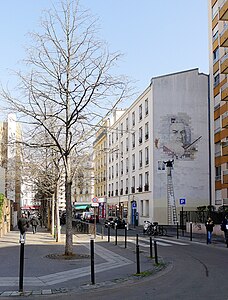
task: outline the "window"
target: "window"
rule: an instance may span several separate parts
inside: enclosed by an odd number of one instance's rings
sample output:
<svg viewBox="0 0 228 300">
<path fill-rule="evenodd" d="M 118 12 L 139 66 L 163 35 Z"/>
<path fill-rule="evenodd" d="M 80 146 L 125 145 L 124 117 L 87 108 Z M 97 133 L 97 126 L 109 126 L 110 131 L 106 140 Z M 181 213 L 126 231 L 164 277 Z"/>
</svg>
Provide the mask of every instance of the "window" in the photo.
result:
<svg viewBox="0 0 228 300">
<path fill-rule="evenodd" d="M 121 175 L 123 175 L 123 161 L 121 161 Z"/>
<path fill-rule="evenodd" d="M 118 163 L 116 163 L 116 177 L 118 177 Z"/>
<path fill-rule="evenodd" d="M 128 118 L 126 118 L 126 131 L 128 131 L 129 127 Z"/>
<path fill-rule="evenodd" d="M 109 135 L 109 146 L 111 146 L 111 135 Z"/>
<path fill-rule="evenodd" d="M 111 179 L 111 167 L 109 167 L 109 179 Z"/>
<path fill-rule="evenodd" d="M 147 146 L 145 149 L 145 164 L 148 165 L 149 163 L 149 149 Z"/>
<path fill-rule="evenodd" d="M 126 138 L 126 152 L 128 152 L 129 148 L 129 140 L 130 139 Z"/>
<path fill-rule="evenodd" d="M 128 173 L 129 167 L 129 160 L 130 159 L 126 158 L 126 173 Z"/>
<path fill-rule="evenodd" d="M 139 129 L 139 141 L 140 145 L 142 143 L 142 139 L 143 131 L 141 126 Z"/>
<path fill-rule="evenodd" d="M 121 130 L 121 136 L 123 136 L 123 124 L 122 122 L 120 126 Z"/>
<path fill-rule="evenodd" d="M 145 172 L 145 182 L 144 191 L 149 191 L 149 172 Z"/>
<path fill-rule="evenodd" d="M 148 121 L 145 125 L 145 140 L 148 140 L 149 136 L 149 125 Z"/>
<path fill-rule="evenodd" d="M 135 193 L 135 176 L 132 176 L 132 187 L 131 192 L 134 193 Z"/>
<path fill-rule="evenodd" d="M 118 182 L 116 182 L 116 188 L 115 195 L 118 196 Z"/>
<path fill-rule="evenodd" d="M 220 117 L 218 118 L 214 121 L 214 132 L 216 133 L 220 131 L 221 130 L 221 126 Z"/>
<path fill-rule="evenodd" d="M 134 128 L 135 124 L 135 112 L 132 112 L 132 125 Z"/>
<path fill-rule="evenodd" d="M 218 84 L 219 86 L 220 78 L 220 74 L 218 74 L 214 76 L 214 86 L 215 88 Z"/>
<path fill-rule="evenodd" d="M 128 194 L 128 178 L 126 178 L 126 187 L 125 194 Z"/>
<path fill-rule="evenodd" d="M 141 192 L 142 192 L 142 183 L 143 185 L 142 181 L 143 177 L 142 179 L 142 174 L 139 174 L 139 184 L 138 191 Z"/>
<path fill-rule="evenodd" d="M 221 156 L 221 147 L 220 142 L 219 142 L 215 144 L 215 157 Z"/>
<path fill-rule="evenodd" d="M 218 62 L 219 56 L 219 47 L 217 47 L 213 52 L 213 62 L 214 64 L 217 60 Z"/>
<path fill-rule="evenodd" d="M 114 167 L 112 165 L 112 180 L 114 177 Z"/>
<path fill-rule="evenodd" d="M 221 205 L 222 203 L 222 194 L 221 190 L 216 190 L 215 193 L 215 205 Z"/>
<path fill-rule="evenodd" d="M 142 119 L 142 103 L 139 107 L 139 121 L 143 120 Z"/>
<path fill-rule="evenodd" d="M 114 142 L 114 133 L 112 131 L 112 145 Z"/>
<path fill-rule="evenodd" d="M 120 195 L 123 195 L 123 180 L 121 180 L 120 185 Z"/>
<path fill-rule="evenodd" d="M 134 172 L 135 168 L 135 154 L 133 154 L 132 157 L 132 169 Z"/>
<path fill-rule="evenodd" d="M 123 156 L 123 140 L 120 145 L 121 156 Z"/>
<path fill-rule="evenodd" d="M 132 148 L 135 148 L 135 133 L 132 133 Z"/>
<path fill-rule="evenodd" d="M 140 150 L 139 153 L 139 166 L 141 169 L 142 165 L 142 150 Z"/>
<path fill-rule="evenodd" d="M 148 99 L 146 99 L 145 102 L 145 116 L 149 115 L 148 114 Z"/>
<path fill-rule="evenodd" d="M 215 167 L 215 179 L 216 181 L 220 181 L 221 179 L 221 166 L 217 167 Z"/>
<path fill-rule="evenodd" d="M 118 128 L 116 128 L 116 141 L 118 141 Z"/>
</svg>

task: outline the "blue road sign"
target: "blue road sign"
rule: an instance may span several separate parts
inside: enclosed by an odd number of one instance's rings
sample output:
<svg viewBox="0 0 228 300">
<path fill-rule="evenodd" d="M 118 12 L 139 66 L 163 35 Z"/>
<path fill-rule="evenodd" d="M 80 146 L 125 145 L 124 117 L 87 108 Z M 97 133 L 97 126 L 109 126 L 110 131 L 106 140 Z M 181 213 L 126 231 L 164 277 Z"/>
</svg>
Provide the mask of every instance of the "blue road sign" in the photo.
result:
<svg viewBox="0 0 228 300">
<path fill-rule="evenodd" d="M 184 198 L 180 198 L 180 205 L 185 205 L 186 203 L 186 199 Z"/>
</svg>

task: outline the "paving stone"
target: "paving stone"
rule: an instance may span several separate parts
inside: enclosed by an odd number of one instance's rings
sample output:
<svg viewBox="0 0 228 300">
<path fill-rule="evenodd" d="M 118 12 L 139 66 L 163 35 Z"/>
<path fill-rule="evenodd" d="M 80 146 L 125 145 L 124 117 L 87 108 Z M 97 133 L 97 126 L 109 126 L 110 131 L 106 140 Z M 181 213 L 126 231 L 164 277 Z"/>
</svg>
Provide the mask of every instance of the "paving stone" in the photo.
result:
<svg viewBox="0 0 228 300">
<path fill-rule="evenodd" d="M 38 291 L 32 291 L 32 295 L 41 295 L 42 293 L 42 291 L 40 290 L 36 290 Z"/>
<path fill-rule="evenodd" d="M 47 295 L 52 294 L 52 290 L 50 289 L 46 290 L 42 290 L 42 295 Z"/>
<path fill-rule="evenodd" d="M 0 296 L 2 297 L 6 296 L 10 296 L 14 291 L 4 291 Z"/>
</svg>

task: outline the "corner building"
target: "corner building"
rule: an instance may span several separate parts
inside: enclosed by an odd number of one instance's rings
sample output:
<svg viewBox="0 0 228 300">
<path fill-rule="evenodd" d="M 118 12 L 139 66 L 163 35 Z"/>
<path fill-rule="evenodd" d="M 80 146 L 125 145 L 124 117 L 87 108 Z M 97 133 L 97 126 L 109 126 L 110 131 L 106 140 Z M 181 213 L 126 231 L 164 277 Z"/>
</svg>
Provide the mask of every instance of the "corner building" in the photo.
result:
<svg viewBox="0 0 228 300">
<path fill-rule="evenodd" d="M 212 141 L 212 179 L 213 204 L 218 208 L 220 206 L 228 207 L 228 104 L 228 83 L 227 79 L 228 69 L 228 0 L 208 0 L 209 24 L 209 46 L 210 88 L 211 110 Z"/>
<path fill-rule="evenodd" d="M 107 215 L 112 216 L 118 216 L 127 218 L 130 224 L 143 224 L 144 220 L 156 221 L 162 224 L 174 224 L 178 221 L 183 204 L 185 210 L 195 210 L 198 206 L 210 204 L 209 180 L 210 176 L 209 145 L 209 125 L 208 76 L 198 72 L 198 68 L 186 71 L 152 78 L 150 85 L 138 98 L 107 130 Z"/>
</svg>

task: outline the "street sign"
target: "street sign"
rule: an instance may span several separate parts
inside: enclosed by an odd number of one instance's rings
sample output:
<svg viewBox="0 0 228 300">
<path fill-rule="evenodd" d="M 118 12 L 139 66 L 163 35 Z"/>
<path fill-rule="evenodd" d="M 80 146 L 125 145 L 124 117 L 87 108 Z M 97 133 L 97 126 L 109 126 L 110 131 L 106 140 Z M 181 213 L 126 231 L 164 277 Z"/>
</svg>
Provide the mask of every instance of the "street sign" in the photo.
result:
<svg viewBox="0 0 228 300">
<path fill-rule="evenodd" d="M 97 202 L 93 203 L 92 202 L 91 207 L 99 207 L 99 203 Z"/>
<path fill-rule="evenodd" d="M 133 201 L 132 204 L 132 208 L 136 208 L 137 204 L 136 206 L 136 201 Z"/>
<path fill-rule="evenodd" d="M 180 198 L 180 205 L 185 205 L 186 203 L 186 198 Z"/>
<path fill-rule="evenodd" d="M 98 197 L 94 197 L 93 199 L 92 197 L 92 202 L 94 203 L 98 203 L 99 201 Z"/>
</svg>

